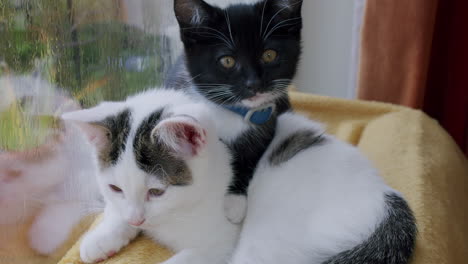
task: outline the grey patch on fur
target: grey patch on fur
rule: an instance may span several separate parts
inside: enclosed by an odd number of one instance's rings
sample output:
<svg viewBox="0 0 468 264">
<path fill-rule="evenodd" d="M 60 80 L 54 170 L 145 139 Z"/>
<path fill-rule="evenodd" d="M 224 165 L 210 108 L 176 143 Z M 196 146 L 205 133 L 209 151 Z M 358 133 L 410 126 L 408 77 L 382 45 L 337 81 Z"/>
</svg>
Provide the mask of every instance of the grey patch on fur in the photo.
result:
<svg viewBox="0 0 468 264">
<path fill-rule="evenodd" d="M 314 131 L 308 130 L 300 130 L 290 135 L 274 148 L 269 158 L 270 163 L 274 166 L 277 166 L 289 160 L 302 151 L 309 148 L 309 147 L 323 143 L 325 139 L 322 134 L 319 134 Z"/>
<path fill-rule="evenodd" d="M 191 184 L 193 179 L 192 178 L 191 172 L 184 160 L 176 156 L 174 152 L 163 143 L 156 140 L 152 140 L 151 133 L 153 129 L 163 118 L 164 109 L 161 109 L 151 114 L 142 122 L 137 130 L 134 140 L 133 145 L 134 152 L 139 168 L 149 174 L 157 177 L 167 185 L 171 185 L 182 186 Z"/>
<path fill-rule="evenodd" d="M 107 148 L 101 151 L 99 155 L 101 166 L 106 167 L 116 164 L 121 154 L 125 151 L 126 147 L 126 143 L 131 127 L 131 113 L 129 109 L 127 109 L 113 116 L 108 117 L 102 121 L 94 123 L 96 124 L 105 127 L 109 132 L 107 136 L 109 141 L 109 144 Z"/>
<path fill-rule="evenodd" d="M 349 250 L 340 253 L 323 263 L 324 264 L 353 264 L 357 263 L 364 264 L 408 264 L 413 253 L 417 233 L 417 229 L 414 216 L 406 201 L 395 193 L 389 194 L 385 194 L 386 204 L 388 215 L 380 224 L 369 238 L 359 245 Z"/>
</svg>

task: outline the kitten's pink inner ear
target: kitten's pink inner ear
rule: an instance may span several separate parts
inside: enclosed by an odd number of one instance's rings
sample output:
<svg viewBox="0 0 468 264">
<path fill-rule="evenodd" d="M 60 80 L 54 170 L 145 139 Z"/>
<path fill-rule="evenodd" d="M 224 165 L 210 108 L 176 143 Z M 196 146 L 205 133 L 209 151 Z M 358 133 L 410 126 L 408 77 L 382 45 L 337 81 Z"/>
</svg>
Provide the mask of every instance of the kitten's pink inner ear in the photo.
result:
<svg viewBox="0 0 468 264">
<path fill-rule="evenodd" d="M 96 148 L 100 151 L 106 148 L 110 143 L 110 131 L 106 128 L 105 127 L 100 125 L 87 123 L 83 122 L 75 121 L 75 125 L 76 123 L 84 132 L 91 143 L 96 146 Z"/>
<path fill-rule="evenodd" d="M 198 155 L 206 144 L 206 136 L 207 138 L 206 130 L 194 121 L 190 119 L 176 117 L 169 120 L 162 121 L 152 132 L 152 136 L 172 149 L 179 155 L 186 157 L 192 157 Z"/>
</svg>

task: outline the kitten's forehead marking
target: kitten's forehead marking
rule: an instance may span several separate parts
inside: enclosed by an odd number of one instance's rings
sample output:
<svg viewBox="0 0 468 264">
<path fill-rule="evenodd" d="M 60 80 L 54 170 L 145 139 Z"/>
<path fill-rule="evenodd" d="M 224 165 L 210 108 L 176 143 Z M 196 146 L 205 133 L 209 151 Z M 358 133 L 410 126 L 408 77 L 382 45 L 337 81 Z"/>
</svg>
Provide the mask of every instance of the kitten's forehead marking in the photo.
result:
<svg viewBox="0 0 468 264">
<path fill-rule="evenodd" d="M 152 140 L 152 132 L 155 126 L 167 116 L 164 108 L 152 112 L 146 119 L 144 119 L 137 129 L 133 143 L 133 149 L 137 165 L 137 166 L 148 174 L 155 176 L 166 185 L 188 185 L 192 183 L 192 176 L 189 168 L 184 160 L 175 156 L 169 148 L 165 144 Z"/>
<path fill-rule="evenodd" d="M 106 166 L 115 165 L 126 148 L 126 143 L 129 133 L 131 129 L 131 125 L 132 117 L 130 109 L 126 109 L 115 115 L 110 116 L 99 122 L 96 122 L 96 124 L 101 125 L 105 127 L 109 130 L 110 134 L 109 143 L 107 148 L 100 153 L 100 159 L 103 164 L 101 165 Z"/>
</svg>

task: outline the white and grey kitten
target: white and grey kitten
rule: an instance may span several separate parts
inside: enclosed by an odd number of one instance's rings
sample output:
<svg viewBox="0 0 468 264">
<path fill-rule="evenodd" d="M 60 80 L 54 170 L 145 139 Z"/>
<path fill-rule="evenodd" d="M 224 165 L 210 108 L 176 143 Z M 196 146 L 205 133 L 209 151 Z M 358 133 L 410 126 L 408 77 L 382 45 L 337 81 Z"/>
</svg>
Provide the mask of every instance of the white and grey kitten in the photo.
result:
<svg viewBox="0 0 468 264">
<path fill-rule="evenodd" d="M 279 116 L 276 135 L 260 161 L 248 190 L 248 206 L 239 243 L 233 255 L 231 264 L 282 264 L 286 263 L 303 264 L 339 264 L 362 263 L 407 264 L 413 251 L 416 233 L 415 220 L 409 207 L 400 194 L 386 185 L 367 159 L 354 147 L 324 133 L 320 125 L 298 114 L 286 113 Z"/>
<path fill-rule="evenodd" d="M 9 228 L 8 226 L 24 223 L 34 216 L 33 223 L 29 232 L 29 241 L 33 249 L 43 254 L 51 254 L 67 239 L 71 230 L 84 216 L 103 208 L 96 182 L 96 175 L 98 167 L 92 145 L 78 127 L 71 123 L 58 120 L 57 126 L 49 129 L 44 143 L 31 149 L 14 151 L 0 151 L 0 228 Z M 52 116 L 58 113 L 69 110 L 76 110 L 80 107 L 64 93 L 46 81 L 36 77 L 28 76 L 5 76 L 0 79 L 0 112 L 5 111 L 11 104 L 19 102 L 25 115 L 32 119 L 46 115 Z M 0 141 L 6 139 L 0 136 Z"/>
<path fill-rule="evenodd" d="M 131 97 L 124 102 L 110 103 L 103 103 L 94 108 L 66 114 L 63 118 L 81 122 L 84 129 L 94 139 L 100 153 L 101 173 L 97 179 L 106 203 L 104 218 L 99 225 L 84 236 L 80 249 L 80 255 L 83 262 L 91 263 L 110 257 L 126 245 L 141 231 L 177 253 L 164 264 L 196 263 L 226 263 L 236 243 L 239 227 L 226 220 L 223 200 L 232 176 L 229 152 L 223 143 L 219 141 L 210 113 L 204 104 L 196 104 L 181 91 L 165 90 L 153 90 Z"/>
</svg>

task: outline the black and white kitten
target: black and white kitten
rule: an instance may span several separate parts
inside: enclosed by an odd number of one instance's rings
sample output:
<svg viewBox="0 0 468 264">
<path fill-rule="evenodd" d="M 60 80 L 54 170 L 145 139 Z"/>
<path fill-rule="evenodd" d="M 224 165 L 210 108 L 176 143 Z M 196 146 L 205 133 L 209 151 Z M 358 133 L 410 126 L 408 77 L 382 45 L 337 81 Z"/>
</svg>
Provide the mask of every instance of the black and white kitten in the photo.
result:
<svg viewBox="0 0 468 264">
<path fill-rule="evenodd" d="M 235 174 L 229 190 L 232 195 L 228 197 L 227 201 L 246 195 L 246 191 L 258 161 L 273 138 L 276 124 L 276 116 L 290 109 L 287 88 L 295 74 L 301 51 L 300 45 L 302 24 L 301 13 L 302 0 L 267 0 L 249 4 L 231 5 L 224 9 L 210 5 L 201 0 L 174 0 L 174 9 L 180 28 L 181 39 L 186 49 L 178 70 L 168 82 L 170 86 L 185 86 L 211 105 L 216 114 L 219 135 L 232 151 L 234 158 L 232 163 Z M 228 212 L 228 217 L 235 222 L 237 212 Z"/>
<path fill-rule="evenodd" d="M 100 164 L 100 172 L 97 178 L 98 185 L 105 202 L 104 218 L 96 227 L 85 235 L 80 246 L 80 256 L 85 263 L 94 263 L 112 256 L 135 237 L 140 230 L 177 253 L 163 264 L 203 264 L 207 263 L 220 264 L 226 263 L 236 243 L 240 226 L 231 223 L 225 218 L 224 199 L 232 174 L 229 150 L 218 138 L 209 110 L 205 104 L 196 103 L 182 91 L 155 89 L 135 95 L 122 102 L 105 102 L 93 108 L 64 114 L 66 120 L 77 122 L 90 137 L 99 152 Z"/>
</svg>

